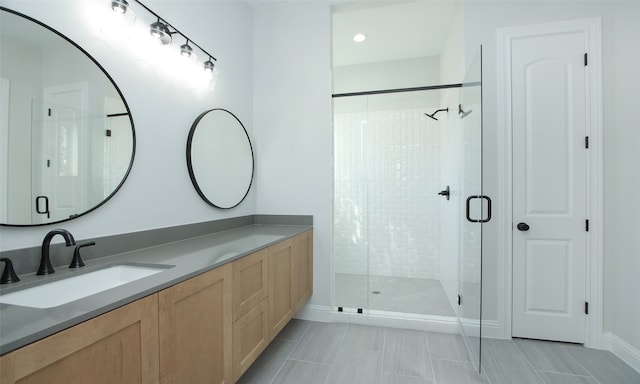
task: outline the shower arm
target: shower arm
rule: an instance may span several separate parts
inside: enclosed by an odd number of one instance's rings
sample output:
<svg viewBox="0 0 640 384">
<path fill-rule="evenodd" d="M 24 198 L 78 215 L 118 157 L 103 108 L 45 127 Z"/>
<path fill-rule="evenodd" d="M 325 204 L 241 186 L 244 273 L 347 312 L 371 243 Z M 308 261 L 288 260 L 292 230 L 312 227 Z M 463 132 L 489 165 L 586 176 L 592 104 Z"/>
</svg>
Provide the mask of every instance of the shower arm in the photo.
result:
<svg viewBox="0 0 640 384">
<path fill-rule="evenodd" d="M 431 114 L 425 113 L 425 115 L 437 121 L 438 120 L 435 116 L 437 113 L 442 112 L 448 112 L 448 108 L 442 108 L 444 109 L 439 109 L 434 112 Z"/>
</svg>

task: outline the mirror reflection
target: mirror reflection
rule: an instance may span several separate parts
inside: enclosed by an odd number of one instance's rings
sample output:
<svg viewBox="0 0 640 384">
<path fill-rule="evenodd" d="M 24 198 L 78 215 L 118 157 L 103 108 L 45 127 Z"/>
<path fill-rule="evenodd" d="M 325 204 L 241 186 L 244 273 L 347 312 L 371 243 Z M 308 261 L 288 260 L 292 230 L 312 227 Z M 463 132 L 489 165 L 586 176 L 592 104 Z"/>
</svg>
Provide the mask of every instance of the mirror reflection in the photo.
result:
<svg viewBox="0 0 640 384">
<path fill-rule="evenodd" d="M 225 209 L 232 208 L 240 204 L 248 193 L 252 183 L 254 164 L 253 153 L 251 143 L 245 128 L 237 117 L 229 111 L 222 109 L 214 109 L 205 112 L 196 119 L 189 133 L 187 145 L 187 164 L 192 182 L 199 195 L 209 204 L 216 207 Z"/>
<path fill-rule="evenodd" d="M 100 206 L 118 190 L 128 175 L 134 157 L 135 137 L 131 115 L 123 96 L 111 78 L 97 62 L 72 41 L 38 21 L 0 6 L 0 224 L 21 226 L 50 224 L 71 219 L 86 213 Z"/>
</svg>

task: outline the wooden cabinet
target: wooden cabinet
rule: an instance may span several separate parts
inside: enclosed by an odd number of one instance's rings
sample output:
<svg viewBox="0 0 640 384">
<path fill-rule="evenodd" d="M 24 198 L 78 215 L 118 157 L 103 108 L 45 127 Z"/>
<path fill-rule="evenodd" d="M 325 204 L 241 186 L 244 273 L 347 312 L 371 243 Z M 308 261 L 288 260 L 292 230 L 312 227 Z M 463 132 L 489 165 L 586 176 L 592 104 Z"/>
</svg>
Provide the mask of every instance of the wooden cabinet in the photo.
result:
<svg viewBox="0 0 640 384">
<path fill-rule="evenodd" d="M 267 297 L 268 292 L 267 281 L 267 260 L 268 250 L 264 249 L 232 262 L 233 301 L 233 322 L 254 307 Z"/>
<path fill-rule="evenodd" d="M 301 308 L 311 295 L 313 290 L 313 231 L 308 231 L 293 237 L 292 242 L 291 281 L 291 307 L 294 314 Z"/>
<path fill-rule="evenodd" d="M 291 276 L 292 254 L 292 241 L 289 239 L 268 247 L 268 274 L 269 290 L 268 294 L 269 312 L 269 340 L 272 340 L 284 327 L 292 317 L 291 296 Z"/>
<path fill-rule="evenodd" d="M 231 338 L 232 334 L 231 309 L 231 265 L 227 264 L 161 291 L 159 295 L 159 334 L 160 356 L 160 383 L 223 383 L 232 384 Z"/>
<path fill-rule="evenodd" d="M 268 311 L 268 300 L 264 299 L 233 323 L 233 378 L 235 383 L 241 376 L 251 365 L 258 357 L 267 346 L 269 342 Z"/>
<path fill-rule="evenodd" d="M 311 295 L 313 282 L 312 231 L 308 231 L 158 292 L 0 357 L 0 384 L 58 383 L 73 384 L 94 383 L 98 384 L 127 383 L 155 384 L 188 383 L 192 384 L 203 383 L 229 384 L 236 382 Z"/>
<path fill-rule="evenodd" d="M 0 357 L 0 382 L 4 384 L 15 383 L 25 384 L 30 383 L 100 384 L 125 383 L 158 383 L 158 295 L 154 294 L 58 333 Z"/>
<path fill-rule="evenodd" d="M 268 252 L 269 312 L 269 339 L 272 340 L 284 327 L 295 313 L 301 308 L 312 293 L 313 276 L 313 231 L 307 231 L 292 238 L 269 247 Z"/>
<path fill-rule="evenodd" d="M 234 382 L 238 379 L 255 360 L 266 347 L 269 341 L 268 334 L 268 307 L 267 296 L 268 292 L 267 279 L 267 262 L 268 250 L 264 249 L 232 262 L 232 282 L 233 286 L 232 299 L 232 316 L 233 320 L 232 335 L 233 344 L 232 351 L 232 368 Z"/>
</svg>

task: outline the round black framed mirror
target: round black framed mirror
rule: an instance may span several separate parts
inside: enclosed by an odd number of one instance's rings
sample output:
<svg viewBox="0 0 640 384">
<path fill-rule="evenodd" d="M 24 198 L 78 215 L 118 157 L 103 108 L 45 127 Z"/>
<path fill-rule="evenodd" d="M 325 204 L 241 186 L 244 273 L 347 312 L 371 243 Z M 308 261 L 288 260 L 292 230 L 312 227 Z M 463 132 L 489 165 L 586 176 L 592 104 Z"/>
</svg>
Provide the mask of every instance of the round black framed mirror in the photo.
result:
<svg viewBox="0 0 640 384">
<path fill-rule="evenodd" d="M 0 6 L 0 44 L 3 52 L 0 56 L 0 225 L 15 226 L 36 226 L 63 222 L 86 214 L 98 208 L 115 195 L 129 175 L 135 155 L 135 135 L 133 119 L 124 96 L 112 78 L 94 57 L 68 37 L 39 21 L 28 16 Z"/>
<path fill-rule="evenodd" d="M 230 111 L 223 109 L 211 109 L 203 113 L 196 119 L 191 128 L 188 136 L 186 153 L 188 170 L 192 182 L 197 192 L 205 202 L 212 206 L 223 209 L 229 209 L 238 206 L 248 194 L 252 184 L 254 169 L 254 158 L 252 145 L 246 129 L 239 119 Z"/>
</svg>

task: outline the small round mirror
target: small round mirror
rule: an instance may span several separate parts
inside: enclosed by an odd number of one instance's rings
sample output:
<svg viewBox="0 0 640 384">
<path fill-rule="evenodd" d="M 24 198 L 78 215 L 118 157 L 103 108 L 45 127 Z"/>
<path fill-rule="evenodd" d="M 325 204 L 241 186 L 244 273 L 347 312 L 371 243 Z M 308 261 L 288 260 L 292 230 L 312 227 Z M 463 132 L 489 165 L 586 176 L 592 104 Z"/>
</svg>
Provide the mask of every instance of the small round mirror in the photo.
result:
<svg viewBox="0 0 640 384">
<path fill-rule="evenodd" d="M 225 209 L 232 208 L 240 204 L 248 194 L 252 183 L 254 166 L 253 151 L 249 137 L 241 121 L 232 113 L 224 109 L 213 109 L 203 113 L 196 119 L 191 128 L 188 136 L 186 156 L 188 169 L 191 180 L 196 190 L 206 203 L 218 208 Z"/>
</svg>

